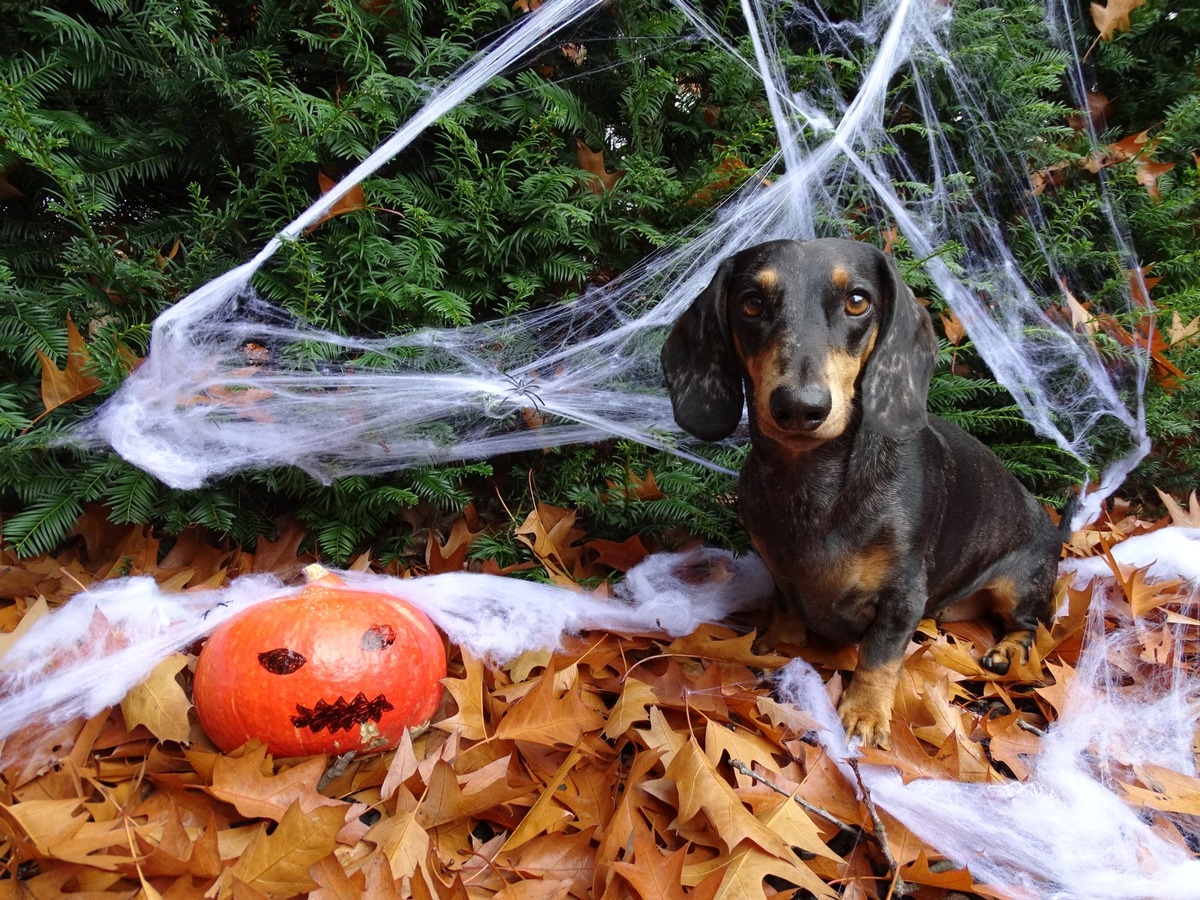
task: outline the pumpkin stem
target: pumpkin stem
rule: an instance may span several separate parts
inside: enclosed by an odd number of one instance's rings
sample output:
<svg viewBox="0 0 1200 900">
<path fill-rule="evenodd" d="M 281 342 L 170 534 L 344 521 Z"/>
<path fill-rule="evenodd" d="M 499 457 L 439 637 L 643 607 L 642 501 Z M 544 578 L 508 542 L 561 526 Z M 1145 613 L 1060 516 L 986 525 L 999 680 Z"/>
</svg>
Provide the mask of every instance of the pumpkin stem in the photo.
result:
<svg viewBox="0 0 1200 900">
<path fill-rule="evenodd" d="M 306 583 L 310 583 L 315 582 L 329 575 L 329 570 L 317 563 L 306 565 L 302 570 Z"/>
</svg>

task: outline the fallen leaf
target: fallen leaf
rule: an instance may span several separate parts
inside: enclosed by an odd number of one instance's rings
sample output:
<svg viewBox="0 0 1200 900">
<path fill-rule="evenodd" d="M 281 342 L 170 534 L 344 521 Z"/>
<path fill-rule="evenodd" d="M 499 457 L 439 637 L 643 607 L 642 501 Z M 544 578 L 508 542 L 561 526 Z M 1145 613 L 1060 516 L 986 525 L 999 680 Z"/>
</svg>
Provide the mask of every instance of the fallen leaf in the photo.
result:
<svg viewBox="0 0 1200 900">
<path fill-rule="evenodd" d="M 158 663 L 143 683 L 133 688 L 120 704 L 127 726 L 131 730 L 141 723 L 159 740 L 187 743 L 190 739 L 190 725 L 187 713 L 192 704 L 176 676 L 188 665 L 191 657 L 182 653 L 175 653 Z"/>
<path fill-rule="evenodd" d="M 222 875 L 222 882 L 229 885 L 233 879 L 238 879 L 270 896 L 288 897 L 311 890 L 315 885 L 308 873 L 311 866 L 335 850 L 337 834 L 343 825 L 343 809 L 322 806 L 307 813 L 301 811 L 299 804 L 293 802 L 272 832 L 261 825 L 235 863 Z"/>
<path fill-rule="evenodd" d="M 305 231 L 309 233 L 316 230 L 323 223 L 333 218 L 355 211 L 367 209 L 367 204 L 364 191 L 361 184 L 356 184 L 345 192 L 321 218 Z M 328 194 L 339 183 L 322 172 L 317 172 L 319 189 L 322 195 Z"/>
<path fill-rule="evenodd" d="M 1103 4 L 1091 1 L 1090 10 L 1092 19 L 1099 32 L 1100 39 L 1107 41 L 1112 39 L 1118 31 L 1128 31 L 1131 26 L 1130 15 L 1133 10 L 1143 5 L 1147 0 L 1107 0 Z"/>
<path fill-rule="evenodd" d="M 63 405 L 88 397 L 100 387 L 100 380 L 83 372 L 90 362 L 90 353 L 78 329 L 68 315 L 66 322 L 68 349 L 66 365 L 61 370 L 40 349 L 36 350 L 41 364 L 41 396 L 45 411 L 44 415 Z"/>
<path fill-rule="evenodd" d="M 241 756 L 220 755 L 215 758 L 209 791 L 213 796 L 231 804 L 244 816 L 251 818 L 264 818 L 279 822 L 293 805 L 306 814 L 320 808 L 333 807 L 345 812 L 346 804 L 318 793 L 316 787 L 326 767 L 323 757 L 312 757 L 282 770 L 277 774 L 272 774 L 264 745 L 256 742 L 244 749 Z"/>
<path fill-rule="evenodd" d="M 625 173 L 621 171 L 613 172 L 608 172 L 606 168 L 603 151 L 593 151 L 582 139 L 576 139 L 578 167 L 591 175 L 585 182 L 591 192 L 598 194 L 613 190 L 616 184 Z"/>
</svg>

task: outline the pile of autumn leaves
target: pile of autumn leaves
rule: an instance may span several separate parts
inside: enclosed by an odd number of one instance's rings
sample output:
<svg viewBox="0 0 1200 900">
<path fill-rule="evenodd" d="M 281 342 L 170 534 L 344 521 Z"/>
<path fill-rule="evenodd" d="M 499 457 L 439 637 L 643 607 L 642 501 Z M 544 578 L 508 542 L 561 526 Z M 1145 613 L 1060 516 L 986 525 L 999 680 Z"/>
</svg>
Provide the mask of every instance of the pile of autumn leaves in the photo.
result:
<svg viewBox="0 0 1200 900">
<path fill-rule="evenodd" d="M 774 700 L 765 677 L 787 659 L 755 652 L 749 623 L 707 626 L 679 641 L 588 632 L 557 653 L 531 652 L 496 671 L 453 648 L 446 697 L 431 726 L 391 753 L 348 759 L 272 760 L 255 744 L 228 755 L 215 751 L 189 715 L 190 655 L 166 661 L 155 684 L 133 694 L 118 708 L 49 733 L 35 725 L 0 746 L 0 897 L 224 897 L 632 898 L 793 896 L 799 887 L 817 897 L 1006 896 L 943 863 L 900 823 L 872 807 L 812 738 L 797 711 Z M 983 672 L 975 661 L 993 638 L 979 624 L 923 625 L 907 656 L 891 752 L 869 751 L 867 761 L 898 767 L 905 776 L 980 782 L 1023 778 L 1042 731 L 1057 717 L 1080 650 L 1089 591 L 1069 592 L 1065 615 L 1038 639 L 1039 660 L 1001 679 Z M 0 657 L 23 616 L 113 574 L 147 574 L 176 589 L 203 589 L 248 571 L 298 574 L 301 530 L 294 526 L 253 554 L 213 546 L 200 535 L 186 534 L 160 562 L 158 541 L 141 529 L 112 526 L 97 514 L 80 521 L 80 537 L 64 555 L 31 561 L 1 560 Z M 525 540 L 557 582 L 637 560 L 640 544 L 585 542 L 571 512 L 541 506 L 522 527 Z M 1172 613 L 1173 592 L 1126 572 L 1113 576 L 1116 604 L 1143 617 L 1148 643 Z M 469 516 L 428 545 L 429 570 L 460 568 L 481 527 Z M 1128 536 L 1168 525 L 1112 516 L 1106 525 L 1073 536 L 1072 553 L 1096 556 Z M 1145 784 L 1145 806 L 1187 815 L 1200 814 L 1200 779 L 1171 791 L 1178 809 Z M 855 651 L 803 650 L 836 691 Z M 1200 524 L 1194 497 L 1190 511 L 1174 508 L 1177 524 Z"/>
</svg>

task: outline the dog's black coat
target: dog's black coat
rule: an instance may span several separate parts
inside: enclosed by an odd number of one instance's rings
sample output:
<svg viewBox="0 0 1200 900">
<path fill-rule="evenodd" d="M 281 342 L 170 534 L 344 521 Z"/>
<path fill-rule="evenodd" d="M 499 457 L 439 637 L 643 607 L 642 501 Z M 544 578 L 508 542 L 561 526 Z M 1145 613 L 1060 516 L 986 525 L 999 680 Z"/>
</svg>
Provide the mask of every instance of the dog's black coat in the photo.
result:
<svg viewBox="0 0 1200 900">
<path fill-rule="evenodd" d="M 725 259 L 708 287 L 676 322 L 661 355 L 677 421 L 685 430 L 704 439 L 719 440 L 736 429 L 746 399 L 752 447 L 740 478 L 740 510 L 754 544 L 775 579 L 780 607 L 828 641 L 860 644 L 859 666 L 839 710 L 851 735 L 886 745 L 899 665 L 908 642 L 922 616 L 993 613 L 1008 633 L 981 663 L 1001 674 L 1032 645 L 1038 621 L 1048 618 L 1062 536 L 1047 514 L 986 447 L 951 423 L 927 414 L 925 404 L 937 346 L 929 314 L 913 297 L 888 257 L 868 245 L 846 240 L 771 241 Z"/>
</svg>

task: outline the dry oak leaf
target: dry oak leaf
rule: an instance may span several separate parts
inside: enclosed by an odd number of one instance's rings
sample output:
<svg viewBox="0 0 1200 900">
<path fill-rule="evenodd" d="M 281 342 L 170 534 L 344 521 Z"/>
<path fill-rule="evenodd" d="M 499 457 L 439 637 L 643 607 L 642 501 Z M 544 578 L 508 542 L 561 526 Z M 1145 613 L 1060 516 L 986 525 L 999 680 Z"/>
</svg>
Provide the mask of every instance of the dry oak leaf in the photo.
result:
<svg viewBox="0 0 1200 900">
<path fill-rule="evenodd" d="M 554 775 L 547 783 L 521 822 L 504 843 L 502 850 L 507 851 L 512 850 L 541 834 L 559 832 L 574 818 L 573 813 L 558 801 L 560 792 L 566 791 L 569 772 L 583 757 L 582 751 L 577 746 L 567 756 Z"/>
<path fill-rule="evenodd" d="M 60 370 L 51 359 L 39 349 L 35 351 L 41 363 L 41 394 L 46 413 L 66 404 L 89 396 L 100 387 L 100 380 L 83 372 L 90 361 L 90 354 L 81 334 L 69 315 L 66 320 L 66 326 L 68 349 L 66 366 Z"/>
<path fill-rule="evenodd" d="M 649 708 L 658 702 L 657 696 L 649 684 L 631 676 L 625 679 L 621 693 L 610 712 L 603 733 L 606 738 L 617 739 L 636 723 L 649 720 L 650 716 Z"/>
<path fill-rule="evenodd" d="M 1140 782 L 1148 787 L 1120 783 L 1126 799 L 1137 807 L 1164 811 L 1189 816 L 1200 816 L 1200 778 L 1186 775 L 1168 768 L 1147 764 L 1133 766 Z"/>
<path fill-rule="evenodd" d="M 594 193 L 600 194 L 607 190 L 612 190 L 623 175 L 624 171 L 610 172 L 606 170 L 603 151 L 593 151 L 582 139 L 576 139 L 578 167 L 593 176 L 586 180 L 587 187 Z"/>
<path fill-rule="evenodd" d="M 753 841 L 746 841 L 727 855 L 686 868 L 684 874 L 685 883 L 694 884 L 716 871 L 723 871 L 723 876 L 715 898 L 747 898 L 762 895 L 764 878 L 773 876 L 808 891 L 812 896 L 831 900 L 840 896 L 791 850 L 783 857 L 767 852 Z M 824 858 L 841 868 L 845 866 L 842 860 L 825 846 L 812 822 L 790 795 L 761 815 L 758 820 L 762 826 L 782 838 L 784 843 Z"/>
<path fill-rule="evenodd" d="M 172 801 L 169 815 L 161 823 L 161 831 L 157 834 L 136 834 L 139 858 L 137 862 L 126 867 L 127 874 L 131 868 L 147 877 L 192 875 L 203 879 L 214 879 L 219 876 L 224 866 L 220 853 L 217 822 L 210 810 L 208 824 L 192 839 L 177 805 Z"/>
<path fill-rule="evenodd" d="M 382 819 L 372 826 L 364 839 L 375 844 L 382 855 L 387 859 L 394 879 L 411 877 L 428 854 L 431 845 L 429 833 L 418 819 L 416 804 L 412 803 L 413 808 Z"/>
<path fill-rule="evenodd" d="M 653 836 L 640 817 L 633 819 L 633 831 L 627 840 L 631 845 L 633 861 L 613 861 L 613 868 L 633 889 L 641 900 L 681 900 L 685 898 L 683 873 L 687 850 L 685 846 L 671 853 L 659 849 Z"/>
<path fill-rule="evenodd" d="M 677 829 L 702 813 L 729 850 L 733 850 L 745 839 L 779 860 L 794 859 L 790 844 L 769 825 L 765 825 L 754 817 L 727 782 L 720 776 L 694 738 L 688 738 L 666 768 L 666 777 L 677 787 L 679 799 L 678 813 L 672 827 Z"/>
<path fill-rule="evenodd" d="M 1193 343 L 1200 342 L 1200 314 L 1184 325 L 1177 309 L 1172 316 L 1172 322 L 1168 330 L 1168 343 L 1172 346 L 1185 342 Z"/>
<path fill-rule="evenodd" d="M 158 663 L 143 682 L 132 689 L 120 704 L 127 728 L 131 730 L 141 723 L 159 740 L 188 743 L 190 738 L 190 727 L 188 712 L 192 705 L 186 693 L 176 677 L 180 671 L 188 665 L 190 657 L 182 653 L 175 653 Z"/>
<path fill-rule="evenodd" d="M 572 666 L 560 673 L 568 676 L 566 689 L 559 695 L 557 690 L 555 673 L 548 669 L 537 679 L 533 688 L 510 707 L 497 725 L 495 737 L 501 740 L 522 740 L 549 746 L 574 746 L 585 732 L 601 731 L 605 723 L 603 715 L 583 700 L 577 666 Z"/>
<path fill-rule="evenodd" d="M 433 727 L 456 734 L 467 740 L 479 741 L 487 738 L 485 706 L 484 669 L 482 661 L 463 650 L 462 659 L 465 672 L 462 678 L 446 678 L 441 681 L 458 708 L 455 715 L 435 722 Z"/>
<path fill-rule="evenodd" d="M 1158 494 L 1169 514 L 1174 526 L 1200 528 L 1200 504 L 1195 491 L 1191 492 L 1188 501 L 1188 508 L 1186 512 L 1175 499 L 1161 490 L 1156 488 Z"/>
<path fill-rule="evenodd" d="M 484 789 L 469 793 L 465 792 L 459 784 L 455 771 L 449 763 L 439 760 L 432 769 L 427 789 L 417 810 L 417 818 L 423 827 L 429 828 L 470 818 L 499 805 L 508 803 L 530 795 L 530 786 L 526 784 L 511 786 L 502 782 L 493 782 Z"/>
<path fill-rule="evenodd" d="M 316 786 L 327 766 L 324 756 L 313 757 L 275 774 L 270 774 L 271 766 L 267 760 L 265 747 L 256 741 L 246 747 L 240 757 L 217 755 L 213 763 L 211 785 L 207 791 L 217 798 L 233 805 L 241 815 L 251 818 L 263 818 L 279 822 L 293 805 L 306 814 L 320 808 L 336 808 L 343 817 L 350 807 L 344 802 L 317 793 Z"/>
<path fill-rule="evenodd" d="M 289 897 L 311 890 L 315 885 L 308 873 L 310 867 L 335 850 L 337 835 L 343 825 L 344 813 L 342 808 L 322 807 L 304 813 L 298 803 L 292 803 L 271 833 L 261 824 L 237 861 L 222 875 L 220 897 L 229 896 L 232 889 L 232 879 L 238 879 L 272 897 Z"/>
<path fill-rule="evenodd" d="M 106 822 L 94 822 L 78 798 L 26 800 L 9 805 L 0 803 L 0 811 L 10 817 L 34 845 L 39 857 L 110 871 L 118 869 L 129 862 L 127 825 L 135 832 L 146 828 L 118 819 Z M 117 849 L 119 854 L 102 853 L 107 849 Z"/>
<path fill-rule="evenodd" d="M 1145 4 L 1146 0 L 1108 0 L 1103 4 L 1092 2 L 1090 6 L 1090 10 L 1093 21 L 1099 32 L 1100 39 L 1107 41 L 1112 39 L 1117 32 L 1129 30 L 1131 26 L 1130 15 L 1133 10 Z"/>
<path fill-rule="evenodd" d="M 575 527 L 576 515 L 574 511 L 539 503 L 530 513 L 523 524 L 514 531 L 518 539 L 530 547 L 536 557 L 546 568 L 554 582 L 573 586 L 582 574 L 581 567 L 582 546 L 577 542 L 585 536 L 583 531 Z"/>
<path fill-rule="evenodd" d="M 570 834 L 561 833 L 542 835 L 526 843 L 507 856 L 508 865 L 523 878 L 545 878 L 551 876 L 570 879 L 572 893 L 578 897 L 588 897 L 596 869 L 593 841 L 595 829 L 589 828 Z"/>
<path fill-rule="evenodd" d="M 356 184 L 344 193 L 320 219 L 305 231 L 311 232 L 327 221 L 338 216 L 351 212 L 366 209 L 367 205 L 364 191 L 361 184 Z M 317 176 L 321 194 L 326 196 L 338 183 L 322 172 L 318 172 Z"/>
</svg>

